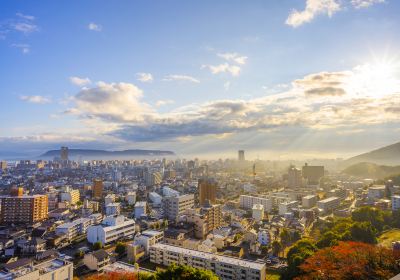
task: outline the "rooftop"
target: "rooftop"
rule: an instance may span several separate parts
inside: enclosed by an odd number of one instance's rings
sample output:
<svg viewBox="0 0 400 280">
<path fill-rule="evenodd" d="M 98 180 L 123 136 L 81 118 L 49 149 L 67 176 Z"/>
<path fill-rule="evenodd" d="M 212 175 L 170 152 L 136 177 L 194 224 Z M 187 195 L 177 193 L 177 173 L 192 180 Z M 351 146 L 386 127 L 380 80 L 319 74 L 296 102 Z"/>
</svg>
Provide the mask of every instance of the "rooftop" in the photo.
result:
<svg viewBox="0 0 400 280">
<path fill-rule="evenodd" d="M 165 244 L 158 243 L 150 247 L 160 249 L 164 251 L 168 251 L 178 253 L 185 254 L 205 259 L 216 261 L 222 263 L 233 265 L 236 265 L 241 267 L 245 267 L 257 270 L 261 270 L 265 268 L 265 263 L 259 262 L 255 262 L 242 259 L 225 256 L 209 253 L 178 247 Z"/>
</svg>

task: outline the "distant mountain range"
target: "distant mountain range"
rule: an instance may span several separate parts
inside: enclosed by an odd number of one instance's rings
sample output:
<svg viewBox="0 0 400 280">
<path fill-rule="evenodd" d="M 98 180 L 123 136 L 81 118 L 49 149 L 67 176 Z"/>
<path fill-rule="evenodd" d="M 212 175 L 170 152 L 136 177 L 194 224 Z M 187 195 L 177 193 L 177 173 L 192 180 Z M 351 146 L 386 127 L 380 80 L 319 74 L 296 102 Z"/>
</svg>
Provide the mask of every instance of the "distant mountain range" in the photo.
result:
<svg viewBox="0 0 400 280">
<path fill-rule="evenodd" d="M 370 163 L 364 162 L 362 163 L 358 163 L 350 166 L 344 169 L 342 172 L 348 175 L 364 178 L 377 179 L 383 179 L 392 176 L 399 175 L 400 173 L 400 166 L 391 166 L 379 165 L 374 163 Z"/>
<path fill-rule="evenodd" d="M 143 150 L 139 149 L 116 151 L 112 151 L 89 149 L 69 149 L 68 154 L 69 152 L 69 158 L 74 159 L 81 157 L 84 159 L 119 159 L 136 157 L 153 156 L 173 156 L 176 154 L 172 151 L 154 150 Z M 50 150 L 40 156 L 39 158 L 48 158 L 52 159 L 56 157 L 60 157 L 60 150 Z"/>
<path fill-rule="evenodd" d="M 394 144 L 377 149 L 357 156 L 350 158 L 345 161 L 345 166 L 349 166 L 357 163 L 366 162 L 384 165 L 400 165 L 400 142 Z"/>
</svg>

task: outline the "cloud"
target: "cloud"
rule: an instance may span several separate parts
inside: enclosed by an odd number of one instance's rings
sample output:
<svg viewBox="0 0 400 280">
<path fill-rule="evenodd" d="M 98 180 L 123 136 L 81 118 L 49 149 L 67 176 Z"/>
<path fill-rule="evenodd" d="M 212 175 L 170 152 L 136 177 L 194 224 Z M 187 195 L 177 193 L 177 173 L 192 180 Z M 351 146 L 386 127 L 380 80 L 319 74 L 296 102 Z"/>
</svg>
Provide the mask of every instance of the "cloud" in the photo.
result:
<svg viewBox="0 0 400 280">
<path fill-rule="evenodd" d="M 90 79 L 86 77 L 87 78 L 82 78 L 74 76 L 73 76 L 69 78 L 70 82 L 73 84 L 81 87 L 91 84 L 91 80 Z"/>
<path fill-rule="evenodd" d="M 286 24 L 293 27 L 297 27 L 303 24 L 311 21 L 318 15 L 327 15 L 330 17 L 336 12 L 340 11 L 341 7 L 339 1 L 335 0 L 306 0 L 306 8 L 302 11 L 292 10 L 287 19 Z"/>
<path fill-rule="evenodd" d="M 74 113 L 79 115 L 83 118 L 95 118 L 103 121 L 110 122 L 143 121 L 146 116 L 151 114 L 152 110 L 149 105 L 141 101 L 143 94 L 141 90 L 133 84 L 125 83 L 112 83 L 98 82 L 95 88 L 83 88 L 74 98 L 75 108 L 71 109 Z"/>
<path fill-rule="evenodd" d="M 168 75 L 163 78 L 163 81 L 186 81 L 195 83 L 199 83 L 201 82 L 197 79 L 191 76 L 185 75 Z"/>
<path fill-rule="evenodd" d="M 229 61 L 228 62 L 219 64 L 217 65 L 209 65 L 205 64 L 201 66 L 201 69 L 209 69 L 212 74 L 228 73 L 232 75 L 233 76 L 239 76 L 239 75 L 241 71 L 241 66 L 245 64 L 248 58 L 247 56 L 243 56 L 238 54 L 239 53 L 231 53 L 227 52 L 225 53 L 218 53 L 217 56 L 224 59 L 224 60 Z M 236 65 L 228 63 L 229 62 L 234 63 L 239 65 Z"/>
<path fill-rule="evenodd" d="M 225 91 L 228 91 L 230 89 L 230 85 L 231 85 L 230 81 L 228 81 L 224 83 L 224 87 Z"/>
<path fill-rule="evenodd" d="M 358 9 L 361 8 L 367 8 L 375 4 L 383 3 L 386 1 L 384 0 L 351 0 L 351 4 L 356 8 Z"/>
<path fill-rule="evenodd" d="M 231 61 L 236 63 L 242 65 L 246 64 L 246 60 L 249 58 L 246 56 L 241 56 L 237 53 L 220 53 L 216 55 L 228 61 Z"/>
<path fill-rule="evenodd" d="M 20 49 L 23 54 L 26 54 L 30 53 L 30 45 L 28 44 L 12 44 L 11 46 L 15 48 Z"/>
<path fill-rule="evenodd" d="M 167 105 L 174 104 L 174 101 L 169 99 L 167 100 L 158 100 L 156 103 L 156 107 L 159 107 Z"/>
<path fill-rule="evenodd" d="M 35 17 L 30 15 L 25 15 L 21 13 L 16 13 L 16 17 L 17 16 L 23 19 L 31 21 L 35 20 Z"/>
<path fill-rule="evenodd" d="M 346 94 L 345 90 L 341 88 L 329 87 L 325 87 L 321 88 L 316 88 L 310 89 L 305 91 L 305 95 L 310 96 L 339 96 L 344 95 Z"/>
<path fill-rule="evenodd" d="M 140 72 L 142 73 L 137 73 L 136 76 L 137 76 L 137 80 L 138 80 L 145 83 L 147 82 L 151 82 L 155 79 L 153 79 L 153 75 L 150 73 L 146 73 Z"/>
<path fill-rule="evenodd" d="M 205 68 L 210 70 L 212 74 L 227 73 L 231 74 L 233 76 L 239 76 L 241 69 L 239 66 L 235 65 L 231 65 L 227 63 L 222 63 L 224 64 L 214 65 L 202 65 L 201 69 L 202 68 L 203 70 Z"/>
<path fill-rule="evenodd" d="M 36 95 L 34 96 L 20 96 L 20 99 L 27 102 L 31 103 L 40 104 L 44 104 L 51 103 L 51 100 L 48 98 L 42 96 Z"/>
<path fill-rule="evenodd" d="M 98 24 L 92 22 L 88 24 L 88 29 L 92 31 L 96 31 L 98 32 L 102 31 L 102 26 Z"/>
</svg>

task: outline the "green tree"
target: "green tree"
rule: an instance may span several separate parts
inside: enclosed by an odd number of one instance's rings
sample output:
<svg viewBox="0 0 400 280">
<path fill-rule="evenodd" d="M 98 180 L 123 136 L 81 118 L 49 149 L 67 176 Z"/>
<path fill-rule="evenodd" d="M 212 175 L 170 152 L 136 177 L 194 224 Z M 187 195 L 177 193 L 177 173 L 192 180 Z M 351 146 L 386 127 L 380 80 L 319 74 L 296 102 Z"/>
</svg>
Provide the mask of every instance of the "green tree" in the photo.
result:
<svg viewBox="0 0 400 280">
<path fill-rule="evenodd" d="M 95 250 L 95 251 L 103 248 L 103 245 L 101 241 L 98 241 L 94 243 L 93 246 L 93 250 Z"/>
<path fill-rule="evenodd" d="M 315 245 L 319 248 L 329 247 L 335 245 L 337 245 L 338 241 L 341 240 L 341 236 L 336 233 L 332 231 L 326 231 L 318 241 Z"/>
<path fill-rule="evenodd" d="M 155 274 L 146 276 L 146 278 L 141 278 L 139 273 L 139 279 L 146 280 L 162 280 L 166 279 L 171 280 L 218 280 L 219 278 L 212 272 L 208 270 L 199 269 L 188 266 L 172 264 L 165 270 L 158 270 Z"/>
<path fill-rule="evenodd" d="M 287 255 L 288 264 L 288 268 L 282 276 L 283 279 L 292 279 L 298 276 L 301 272 L 299 267 L 308 257 L 312 256 L 317 249 L 313 242 L 308 239 L 301 239 L 294 244 L 290 249 Z"/>
<path fill-rule="evenodd" d="M 351 226 L 350 230 L 351 236 L 353 241 L 364 242 L 364 243 L 375 244 L 377 243 L 376 233 L 376 229 L 374 228 L 370 222 L 356 222 Z"/>
<path fill-rule="evenodd" d="M 119 256 L 122 256 L 126 251 L 126 245 L 124 243 L 120 242 L 119 242 L 116 244 L 115 251 Z"/>
<path fill-rule="evenodd" d="M 384 223 L 384 212 L 381 210 L 371 207 L 362 207 L 352 212 L 352 220 L 356 222 L 370 222 L 374 228 L 375 227 L 379 232 L 383 229 Z"/>
<path fill-rule="evenodd" d="M 281 242 L 285 247 L 290 244 L 291 240 L 291 237 L 289 231 L 285 228 L 281 231 L 280 236 Z"/>
<path fill-rule="evenodd" d="M 275 240 L 274 242 L 273 240 L 271 247 L 272 245 L 272 252 L 274 256 L 279 256 L 279 252 L 280 253 L 282 249 L 282 245 L 279 241 Z"/>
</svg>

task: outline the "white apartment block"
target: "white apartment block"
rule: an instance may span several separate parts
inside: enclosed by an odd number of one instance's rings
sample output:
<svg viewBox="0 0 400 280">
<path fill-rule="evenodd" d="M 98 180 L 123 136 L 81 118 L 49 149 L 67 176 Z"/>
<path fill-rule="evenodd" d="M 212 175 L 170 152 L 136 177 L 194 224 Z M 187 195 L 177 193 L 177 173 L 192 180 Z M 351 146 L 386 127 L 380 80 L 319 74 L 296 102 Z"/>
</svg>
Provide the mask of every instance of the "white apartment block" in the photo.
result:
<svg viewBox="0 0 400 280">
<path fill-rule="evenodd" d="M 241 195 L 240 198 L 240 207 L 246 209 L 252 209 L 255 204 L 259 204 L 263 205 L 265 211 L 269 211 L 268 212 L 272 210 L 273 204 L 272 200 L 269 198 L 264 197 L 260 197 L 245 195 Z"/>
<path fill-rule="evenodd" d="M 285 215 L 287 213 L 291 213 L 294 208 L 298 208 L 298 201 L 293 201 L 289 202 L 284 202 L 280 203 L 278 207 L 279 213 L 279 215 Z"/>
<path fill-rule="evenodd" d="M 261 204 L 254 204 L 252 210 L 252 218 L 257 222 L 259 222 L 264 219 L 264 206 Z"/>
<path fill-rule="evenodd" d="M 400 195 L 393 195 L 391 199 L 392 203 L 392 210 L 394 211 L 400 209 Z"/>
<path fill-rule="evenodd" d="M 136 192 L 128 192 L 125 197 L 125 199 L 128 203 L 128 205 L 134 205 L 136 202 Z"/>
<path fill-rule="evenodd" d="M 333 210 L 339 207 L 340 205 L 340 198 L 336 197 L 331 197 L 317 202 L 317 206 L 320 210 L 321 211 L 325 213 L 325 212 Z"/>
<path fill-rule="evenodd" d="M 149 254 L 150 246 L 154 245 L 154 244 L 162 242 L 164 238 L 164 231 L 147 230 L 145 231 L 144 231 L 140 234 L 136 235 L 134 239 L 134 244 L 142 246 L 145 250 L 147 256 Z"/>
<path fill-rule="evenodd" d="M 119 215 L 121 211 L 121 207 L 119 202 L 118 204 L 117 202 L 115 203 L 110 203 L 106 205 L 105 210 L 106 216 L 117 215 Z"/>
<path fill-rule="evenodd" d="M 92 219 L 88 218 L 80 218 L 71 222 L 62 224 L 56 227 L 55 232 L 58 235 L 63 235 L 65 234 L 69 241 L 71 241 L 78 237 L 78 236 L 86 234 L 88 227 L 92 225 Z"/>
<path fill-rule="evenodd" d="M 383 198 L 384 198 L 386 189 L 387 188 L 383 185 L 375 185 L 368 188 L 368 199 L 373 200 L 377 200 Z"/>
<path fill-rule="evenodd" d="M 87 233 L 87 238 L 88 242 L 92 243 L 92 244 L 99 241 L 103 244 L 107 244 L 118 240 L 124 238 L 132 236 L 135 232 L 135 221 L 131 219 L 126 218 L 121 215 L 116 217 L 110 216 L 104 219 L 101 225 L 93 225 L 88 228 Z"/>
<path fill-rule="evenodd" d="M 153 263 L 167 266 L 173 263 L 181 265 L 187 265 L 196 268 L 210 270 L 216 274 L 220 279 L 225 280 L 239 279 L 246 280 L 265 280 L 266 276 L 266 267 L 265 263 L 249 261 L 242 259 L 225 256 L 178 247 L 165 244 L 158 243 L 150 247 L 150 261 Z"/>
<path fill-rule="evenodd" d="M 186 194 L 188 195 L 184 195 L 173 197 L 164 197 L 163 201 L 163 205 L 164 211 L 166 218 L 172 221 L 176 221 L 180 215 L 184 213 L 186 209 L 190 209 L 194 207 L 194 195 L 192 194 Z"/>
<path fill-rule="evenodd" d="M 114 203 L 116 201 L 116 197 L 115 194 L 107 194 L 105 198 L 104 199 L 104 205 L 106 205 Z"/>
<path fill-rule="evenodd" d="M 32 280 L 54 280 L 52 279 L 73 280 L 73 264 L 67 261 L 60 259 L 50 259 L 52 260 L 45 261 L 38 264 L 34 264 L 30 259 L 25 262 L 21 262 L 21 265 L 16 266 L 12 263 L 3 265 L 3 267 L 0 271 L 0 279 Z"/>
<path fill-rule="evenodd" d="M 318 197 L 315 195 L 309 195 L 302 198 L 302 206 L 305 208 L 311 208 L 315 206 L 318 200 Z"/>
<path fill-rule="evenodd" d="M 63 192 L 60 193 L 60 198 L 61 202 L 68 202 L 72 205 L 75 205 L 79 200 L 80 202 L 80 194 L 79 190 L 74 190 L 73 189 Z"/>
</svg>

